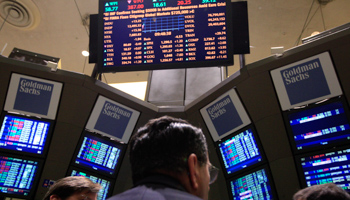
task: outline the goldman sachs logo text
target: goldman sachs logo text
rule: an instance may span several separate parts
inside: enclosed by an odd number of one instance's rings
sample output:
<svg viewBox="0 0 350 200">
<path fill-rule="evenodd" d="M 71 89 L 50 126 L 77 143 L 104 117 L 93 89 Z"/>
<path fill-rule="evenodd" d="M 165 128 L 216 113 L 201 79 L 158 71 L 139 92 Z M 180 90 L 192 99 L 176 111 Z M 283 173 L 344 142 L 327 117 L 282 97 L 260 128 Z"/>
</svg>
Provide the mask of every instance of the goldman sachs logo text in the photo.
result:
<svg viewBox="0 0 350 200">
<path fill-rule="evenodd" d="M 129 118 L 131 117 L 131 112 L 128 111 L 120 107 L 115 105 L 108 102 L 106 102 L 103 109 L 102 114 L 104 114 L 110 117 L 112 117 L 116 119 L 120 119 L 121 117 L 121 116 Z"/>
</svg>

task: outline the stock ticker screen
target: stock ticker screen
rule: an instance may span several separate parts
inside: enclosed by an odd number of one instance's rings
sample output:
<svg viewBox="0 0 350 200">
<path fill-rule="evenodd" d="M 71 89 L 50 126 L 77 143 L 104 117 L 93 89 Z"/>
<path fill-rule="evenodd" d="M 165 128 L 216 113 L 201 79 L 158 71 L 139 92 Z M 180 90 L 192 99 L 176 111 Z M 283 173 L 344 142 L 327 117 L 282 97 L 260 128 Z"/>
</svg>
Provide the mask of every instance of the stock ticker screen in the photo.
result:
<svg viewBox="0 0 350 200">
<path fill-rule="evenodd" d="M 82 140 L 78 145 L 80 148 L 74 156 L 75 159 L 74 162 L 76 164 L 103 174 L 110 175 L 114 175 L 117 168 L 120 163 L 123 152 L 124 146 L 115 141 L 110 140 L 106 137 L 103 137 L 93 133 L 85 132 Z"/>
<path fill-rule="evenodd" d="M 262 156 L 258 147 L 256 138 L 253 133 L 252 129 L 248 129 L 238 134 L 225 139 L 221 142 L 217 144 L 219 148 L 221 157 L 223 162 L 226 169 L 227 174 L 231 174 L 245 168 L 256 164 L 262 161 Z"/>
<path fill-rule="evenodd" d="M 311 106 L 310 108 L 302 109 L 298 111 L 287 114 L 288 122 L 290 133 L 295 143 L 294 147 L 297 151 L 314 150 L 320 149 L 326 146 L 334 146 L 345 143 L 349 142 L 350 138 L 350 128 L 348 116 L 347 111 L 348 107 L 347 107 L 345 102 L 339 100 L 331 102 L 332 101 L 317 105 Z"/>
<path fill-rule="evenodd" d="M 118 67 L 124 70 L 133 69 L 138 69 L 142 70 L 147 69 L 147 65 L 157 66 L 152 69 L 163 68 L 182 68 L 178 66 L 189 64 L 185 67 L 192 67 L 196 62 L 198 67 L 231 65 L 233 61 L 231 30 L 231 24 L 230 1 L 222 0 L 131 0 L 109 1 L 104 0 L 100 2 L 99 12 L 100 16 L 99 27 L 100 32 L 99 37 L 103 39 L 102 46 L 99 57 L 102 70 L 107 71 L 118 70 Z"/>
<path fill-rule="evenodd" d="M 274 193 L 271 186 L 271 182 L 265 169 L 264 168 L 259 170 L 258 170 L 243 176 L 235 179 L 229 180 L 229 184 L 231 189 L 231 194 L 234 200 L 250 199 L 254 199 L 265 200 L 275 199 L 274 194 Z"/>
<path fill-rule="evenodd" d="M 316 153 L 311 155 L 305 156 L 301 156 L 297 158 L 298 165 L 300 169 L 303 182 L 304 186 L 320 185 L 327 183 L 334 183 L 341 187 L 349 192 L 350 190 L 350 149 L 345 149 L 341 150 L 334 150 L 326 152 L 320 153 Z"/>
<path fill-rule="evenodd" d="M 2 118 L 2 123 L 0 131 L 0 148 L 5 149 L 36 154 L 39 155 L 43 154 L 44 149 L 45 145 L 49 132 L 51 123 L 47 121 L 44 121 L 40 119 L 36 119 L 13 115 L 6 114 Z"/>
<path fill-rule="evenodd" d="M 38 178 L 38 167 L 39 163 L 36 161 L 29 160 L 18 158 L 11 157 L 7 156 L 0 156 L 0 192 L 5 194 L 14 195 L 18 197 L 28 197 L 33 189 L 33 184 L 34 180 Z"/>
</svg>

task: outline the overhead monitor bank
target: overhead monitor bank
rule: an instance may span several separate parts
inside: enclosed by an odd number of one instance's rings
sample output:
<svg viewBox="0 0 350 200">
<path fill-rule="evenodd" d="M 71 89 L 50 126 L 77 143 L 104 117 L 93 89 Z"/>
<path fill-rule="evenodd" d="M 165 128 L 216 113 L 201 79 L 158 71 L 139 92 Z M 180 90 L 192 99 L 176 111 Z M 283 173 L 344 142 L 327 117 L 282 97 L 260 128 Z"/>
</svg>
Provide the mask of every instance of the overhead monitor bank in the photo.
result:
<svg viewBox="0 0 350 200">
<path fill-rule="evenodd" d="M 232 24 L 231 13 L 231 1 L 225 0 L 126 0 L 120 1 L 114 0 L 99 0 L 98 39 L 98 72 L 132 71 L 166 69 L 200 67 L 224 66 L 233 65 L 233 60 Z"/>
</svg>

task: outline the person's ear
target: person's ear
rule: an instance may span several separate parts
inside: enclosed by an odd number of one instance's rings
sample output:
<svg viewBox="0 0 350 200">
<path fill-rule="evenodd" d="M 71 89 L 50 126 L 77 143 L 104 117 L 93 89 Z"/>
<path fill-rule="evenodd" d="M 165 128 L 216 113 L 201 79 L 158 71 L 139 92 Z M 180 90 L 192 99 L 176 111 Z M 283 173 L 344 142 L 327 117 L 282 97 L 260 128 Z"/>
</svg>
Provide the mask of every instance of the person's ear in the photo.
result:
<svg viewBox="0 0 350 200">
<path fill-rule="evenodd" d="M 51 195 L 50 198 L 50 200 L 60 200 L 60 197 L 56 195 Z"/>
<path fill-rule="evenodd" d="M 198 174 L 199 176 L 198 165 L 199 165 L 197 155 L 192 153 L 188 158 L 188 162 L 189 176 L 192 189 L 197 190 L 199 186 L 199 182 L 198 184 L 199 179 Z"/>
</svg>

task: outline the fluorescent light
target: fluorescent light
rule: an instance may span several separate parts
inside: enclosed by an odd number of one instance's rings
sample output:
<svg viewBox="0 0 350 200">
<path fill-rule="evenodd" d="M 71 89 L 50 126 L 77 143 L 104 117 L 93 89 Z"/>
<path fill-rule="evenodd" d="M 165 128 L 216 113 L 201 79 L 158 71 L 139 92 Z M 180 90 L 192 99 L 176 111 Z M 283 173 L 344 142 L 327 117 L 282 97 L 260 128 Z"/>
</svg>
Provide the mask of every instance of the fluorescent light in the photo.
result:
<svg viewBox="0 0 350 200">
<path fill-rule="evenodd" d="M 143 81 L 145 82 L 134 82 L 124 83 L 120 83 L 108 84 L 111 86 L 120 90 L 133 96 L 142 100 L 145 100 L 145 97 L 147 85 L 147 81 Z"/>
<path fill-rule="evenodd" d="M 83 50 L 82 53 L 83 56 L 88 57 L 89 56 L 89 52 L 85 50 Z"/>
</svg>

